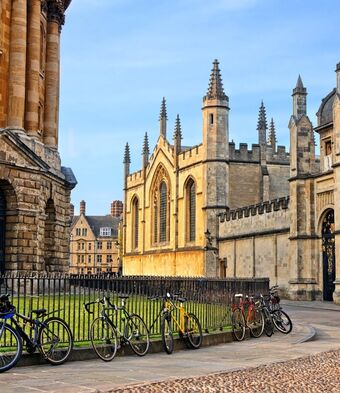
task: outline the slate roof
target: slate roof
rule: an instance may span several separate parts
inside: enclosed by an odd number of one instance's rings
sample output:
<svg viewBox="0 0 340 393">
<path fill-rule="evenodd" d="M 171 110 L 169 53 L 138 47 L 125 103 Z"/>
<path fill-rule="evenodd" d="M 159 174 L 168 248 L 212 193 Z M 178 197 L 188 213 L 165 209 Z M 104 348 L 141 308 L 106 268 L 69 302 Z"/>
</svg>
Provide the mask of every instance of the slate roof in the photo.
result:
<svg viewBox="0 0 340 393">
<path fill-rule="evenodd" d="M 317 113 L 318 121 L 318 126 L 320 126 L 324 125 L 333 121 L 333 104 L 335 97 L 336 93 L 336 89 L 334 88 L 322 101 L 322 102 Z"/>
<path fill-rule="evenodd" d="M 119 217 L 114 217 L 110 215 L 100 216 L 88 216 L 86 215 L 85 217 L 89 225 L 93 231 L 95 236 L 98 237 L 100 236 L 100 228 L 107 227 L 113 228 L 112 229 L 112 237 L 117 238 L 118 236 L 118 230 L 120 219 Z M 73 227 L 79 218 L 81 216 L 74 216 L 72 223 L 72 227 Z"/>
</svg>

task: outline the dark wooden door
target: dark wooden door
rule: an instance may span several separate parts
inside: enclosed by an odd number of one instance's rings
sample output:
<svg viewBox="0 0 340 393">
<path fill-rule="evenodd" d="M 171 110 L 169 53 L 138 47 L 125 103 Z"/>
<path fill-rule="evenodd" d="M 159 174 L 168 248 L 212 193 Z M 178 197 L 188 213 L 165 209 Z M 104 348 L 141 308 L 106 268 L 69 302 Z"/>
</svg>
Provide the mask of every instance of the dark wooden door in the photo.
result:
<svg viewBox="0 0 340 393">
<path fill-rule="evenodd" d="M 333 301 L 333 294 L 335 287 L 334 283 L 335 279 L 335 249 L 334 226 L 334 212 L 335 211 L 331 210 L 327 212 L 325 217 L 323 221 L 322 230 L 322 241 L 323 263 L 323 299 L 327 301 Z"/>
</svg>

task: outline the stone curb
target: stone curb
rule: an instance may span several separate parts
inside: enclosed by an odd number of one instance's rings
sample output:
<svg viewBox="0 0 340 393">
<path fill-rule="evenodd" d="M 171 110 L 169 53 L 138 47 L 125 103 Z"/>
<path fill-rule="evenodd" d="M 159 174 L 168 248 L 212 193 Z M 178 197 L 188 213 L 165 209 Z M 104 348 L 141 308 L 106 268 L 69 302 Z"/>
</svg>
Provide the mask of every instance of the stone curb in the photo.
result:
<svg viewBox="0 0 340 393">
<path fill-rule="evenodd" d="M 325 306 L 321 305 L 317 305 L 313 304 L 312 305 L 313 301 L 310 302 L 311 304 L 305 304 L 307 303 L 302 304 L 297 301 L 293 303 L 289 302 L 285 302 L 284 300 L 282 301 L 281 302 L 282 306 L 289 307 L 295 307 L 312 309 L 317 310 L 324 310 L 331 311 L 340 312 L 340 307 L 336 306 L 331 307 L 326 305 Z"/>
<path fill-rule="evenodd" d="M 203 337 L 202 347 L 205 347 L 219 344 L 231 342 L 234 340 L 231 332 L 215 332 L 217 333 L 204 334 Z M 91 347 L 85 347 L 83 348 L 74 348 L 68 361 L 78 361 L 95 359 L 99 359 Z M 17 365 L 23 367 L 42 364 L 48 364 L 40 353 L 28 354 L 24 352 L 21 358 Z M 150 344 L 149 353 L 156 353 L 163 352 L 162 342 L 160 338 L 159 340 L 151 340 Z M 132 355 L 136 356 L 129 347 L 124 345 L 118 351 L 117 356 L 128 356 Z M 185 342 L 179 338 L 175 338 L 174 343 L 174 351 L 178 350 L 187 349 Z"/>
<path fill-rule="evenodd" d="M 307 326 L 309 330 L 308 332 L 304 337 L 297 341 L 292 344 L 299 344 L 307 342 L 316 340 L 317 338 L 317 330 L 311 325 L 306 325 L 306 328 Z"/>
</svg>

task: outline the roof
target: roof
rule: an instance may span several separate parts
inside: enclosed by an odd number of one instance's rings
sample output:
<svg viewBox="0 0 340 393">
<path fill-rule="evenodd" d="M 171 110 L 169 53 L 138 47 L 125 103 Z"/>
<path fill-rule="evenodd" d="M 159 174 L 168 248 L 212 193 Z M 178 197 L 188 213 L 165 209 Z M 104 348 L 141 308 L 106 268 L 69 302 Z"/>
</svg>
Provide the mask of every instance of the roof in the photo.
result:
<svg viewBox="0 0 340 393">
<path fill-rule="evenodd" d="M 322 99 L 322 102 L 317 113 L 318 121 L 318 127 L 333 122 L 333 104 L 335 97 L 336 93 L 336 89 L 334 88 L 326 97 Z"/>
<path fill-rule="evenodd" d="M 105 227 L 114 229 L 112 231 L 112 237 L 117 238 L 118 236 L 118 230 L 120 219 L 119 217 L 114 217 L 110 215 L 100 216 L 88 216 L 86 215 L 85 217 L 89 225 L 93 231 L 96 238 L 100 236 L 100 228 L 104 228 Z M 72 227 L 76 223 L 80 216 L 74 216 L 72 223 Z"/>
</svg>

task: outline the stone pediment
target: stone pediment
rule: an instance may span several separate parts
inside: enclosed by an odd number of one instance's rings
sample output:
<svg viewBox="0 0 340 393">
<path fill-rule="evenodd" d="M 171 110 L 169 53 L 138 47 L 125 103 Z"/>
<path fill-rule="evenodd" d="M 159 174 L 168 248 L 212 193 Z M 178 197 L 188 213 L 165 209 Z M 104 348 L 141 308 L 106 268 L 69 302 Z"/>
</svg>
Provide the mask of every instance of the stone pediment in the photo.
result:
<svg viewBox="0 0 340 393">
<path fill-rule="evenodd" d="M 19 136 L 12 131 L 7 129 L 2 129 L 4 130 L 0 130 L 0 163 L 14 165 L 21 167 L 29 168 L 46 172 L 50 170 L 49 165 L 45 162 L 24 143 L 21 140 Z"/>
</svg>

